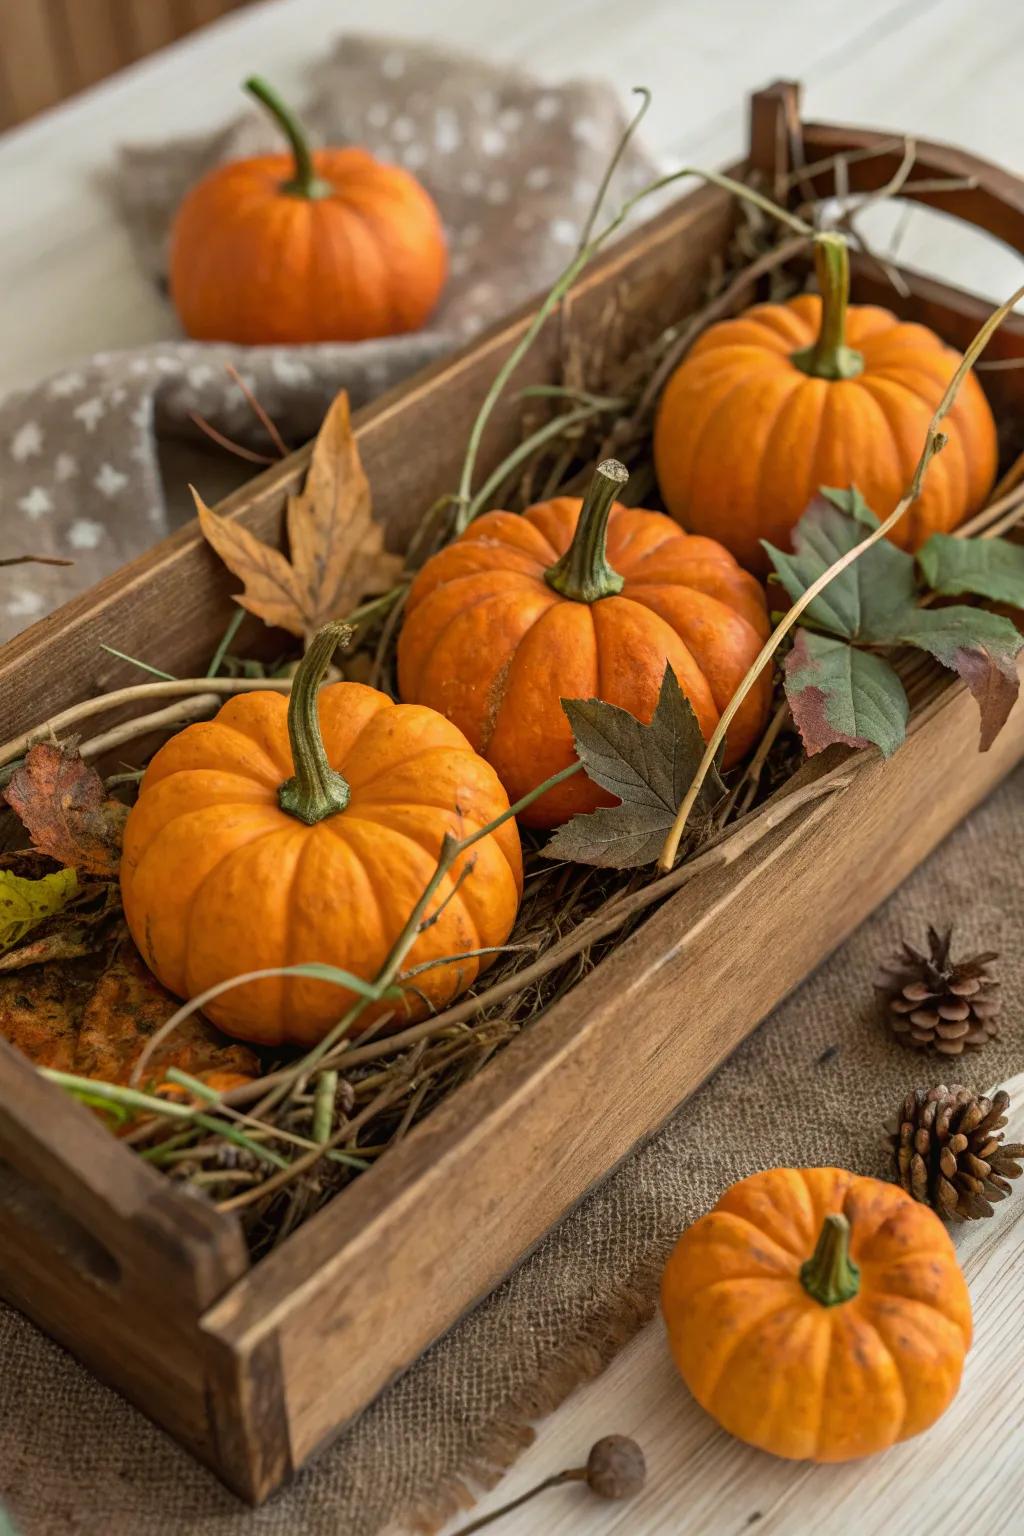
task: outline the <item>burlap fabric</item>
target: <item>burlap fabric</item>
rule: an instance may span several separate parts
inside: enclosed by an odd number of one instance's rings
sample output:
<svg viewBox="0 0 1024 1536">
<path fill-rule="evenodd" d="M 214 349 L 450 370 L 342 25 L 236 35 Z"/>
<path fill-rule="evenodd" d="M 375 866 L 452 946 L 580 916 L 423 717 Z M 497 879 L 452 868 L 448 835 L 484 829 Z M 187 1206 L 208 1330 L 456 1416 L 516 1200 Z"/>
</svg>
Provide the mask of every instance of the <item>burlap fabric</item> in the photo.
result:
<svg viewBox="0 0 1024 1536">
<path fill-rule="evenodd" d="M 490 1480 L 529 1438 L 529 1426 L 582 1380 L 598 1371 L 654 1308 L 659 1269 L 675 1237 L 737 1177 L 774 1164 L 840 1164 L 872 1175 L 886 1172 L 878 1128 L 910 1085 L 961 1079 L 984 1087 L 1024 1069 L 1022 934 L 1024 930 L 1024 773 L 1022 769 L 962 826 L 876 915 L 775 1014 L 660 1133 L 572 1214 L 522 1267 L 379 1401 L 296 1482 L 257 1513 L 245 1511 L 187 1456 L 15 1314 L 0 1311 L 0 1488 L 29 1536 L 71 1531 L 90 1536 L 169 1536 L 200 1531 L 225 1536 L 374 1536 L 384 1528 L 409 1530 L 411 1514 L 442 1515 L 475 1480 Z M 1002 1041 L 963 1061 L 919 1057 L 891 1040 L 873 1007 L 871 982 L 877 964 L 904 936 L 921 939 L 925 923 L 955 920 L 964 949 L 995 948 L 1003 953 L 1005 1021 Z M 634 1427 L 616 1418 L 609 1426 L 627 1434 Z"/>
<path fill-rule="evenodd" d="M 205 442 L 188 413 L 195 412 L 232 439 L 265 453 L 270 445 L 224 365 L 231 361 L 293 446 L 314 435 L 331 398 L 344 385 L 356 407 L 547 287 L 570 258 L 601 177 L 624 126 L 618 96 L 610 85 L 579 81 L 551 88 L 522 73 L 418 45 L 348 36 L 317 70 L 303 115 L 317 143 L 357 142 L 413 171 L 435 195 L 450 245 L 450 277 L 437 312 L 423 333 L 356 344 L 282 348 L 248 348 L 184 342 L 168 304 L 166 344 L 93 356 L 25 392 L 0 400 L 0 555 L 56 555 L 75 560 L 70 568 L 24 565 L 0 570 L 0 642 L 153 544 L 190 513 L 186 495 L 166 496 L 160 459 L 177 439 Z M 125 151 L 106 191 L 119 205 L 140 259 L 157 283 L 165 279 L 168 232 L 185 190 L 217 162 L 282 146 L 273 126 L 255 108 L 215 137 Z M 625 155 L 610 194 L 609 207 L 650 178 L 654 166 L 635 145 Z"/>
</svg>

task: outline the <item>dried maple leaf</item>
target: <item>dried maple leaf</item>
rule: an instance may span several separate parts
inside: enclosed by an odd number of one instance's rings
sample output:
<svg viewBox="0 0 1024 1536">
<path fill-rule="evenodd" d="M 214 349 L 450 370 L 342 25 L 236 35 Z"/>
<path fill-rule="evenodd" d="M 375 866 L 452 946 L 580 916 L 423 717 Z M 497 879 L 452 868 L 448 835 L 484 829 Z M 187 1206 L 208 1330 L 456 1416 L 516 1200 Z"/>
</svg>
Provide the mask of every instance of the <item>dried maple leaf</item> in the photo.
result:
<svg viewBox="0 0 1024 1536">
<path fill-rule="evenodd" d="M 101 777 L 76 752 L 48 742 L 31 747 L 22 766 L 15 771 L 3 795 L 29 832 L 34 847 L 68 868 L 109 878 L 117 875 L 127 806 L 107 797 Z"/>
<path fill-rule="evenodd" d="M 303 492 L 289 498 L 286 519 L 290 560 L 243 528 L 238 521 L 214 513 L 192 489 L 202 533 L 228 567 L 245 582 L 244 591 L 237 601 L 265 622 L 307 639 L 329 619 L 345 617 L 365 596 L 378 594 L 396 584 L 403 562 L 384 549 L 383 531 L 373 518 L 371 494 L 351 426 L 347 393 L 341 392 L 331 404 L 315 443 Z"/>
<path fill-rule="evenodd" d="M 590 779 L 618 797 L 621 804 L 576 816 L 558 830 L 543 851 L 547 857 L 619 869 L 640 867 L 657 859 L 675 819 L 677 809 L 694 778 L 706 746 L 694 712 L 670 665 L 666 665 L 657 705 L 650 724 L 645 724 L 625 710 L 597 699 L 561 701 L 572 727 L 575 747 Z M 725 791 L 715 768 L 707 776 L 698 799 L 698 809 L 708 812 Z"/>
<path fill-rule="evenodd" d="M 37 1064 L 118 1084 L 127 1084 L 134 1065 L 149 1037 L 180 1007 L 178 1002 L 155 981 L 124 931 L 110 958 L 95 956 L 69 961 L 51 961 L 0 979 L 0 1034 Z M 199 1014 L 191 1016 L 156 1052 L 147 1075 L 149 1089 L 159 1085 L 166 1070 L 173 1065 L 198 1078 L 250 1078 L 259 1072 L 258 1059 L 248 1047 L 225 1039 Z"/>
</svg>

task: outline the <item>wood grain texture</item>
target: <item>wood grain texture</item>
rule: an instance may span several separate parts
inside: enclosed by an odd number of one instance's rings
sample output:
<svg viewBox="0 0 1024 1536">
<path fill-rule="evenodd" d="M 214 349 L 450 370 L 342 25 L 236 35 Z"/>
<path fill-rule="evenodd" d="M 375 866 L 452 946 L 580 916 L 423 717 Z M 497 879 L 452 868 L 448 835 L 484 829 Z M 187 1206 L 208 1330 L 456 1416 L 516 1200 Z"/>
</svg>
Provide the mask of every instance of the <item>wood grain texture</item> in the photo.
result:
<svg viewBox="0 0 1024 1536">
<path fill-rule="evenodd" d="M 110 76 L 149 53 L 226 14 L 248 0 L 8 0 L 0 10 L 0 58 L 4 61 L 2 76 L 5 88 L 0 95 L 0 129 L 9 127 Z"/>
<path fill-rule="evenodd" d="M 0 1039 L 0 1296 L 26 1313 L 201 1456 L 210 1456 L 206 1369 L 196 1322 L 202 1311 L 249 1268 L 248 1256 L 238 1223 L 174 1187 L 117 1141 L 92 1113 L 53 1089 L 17 1052 Z"/>
<path fill-rule="evenodd" d="M 923 1536 L 926 1531 L 967 1529 L 978 1523 L 988 1536 L 1013 1536 L 1020 1528 L 1019 1426 L 1024 1418 L 1024 1376 L 1019 1369 L 1019 1320 L 1024 1301 L 1024 1201 L 1019 1194 L 997 1207 L 995 1217 L 954 1229 L 954 1239 L 971 1294 L 976 1333 L 959 1394 L 946 1414 L 927 1434 L 866 1461 L 836 1467 L 788 1463 L 741 1444 L 722 1432 L 689 1395 L 672 1366 L 660 1319 L 648 1326 L 599 1379 L 580 1389 L 546 1424 L 538 1441 L 497 1488 L 480 1500 L 473 1516 L 486 1515 L 558 1468 L 578 1464 L 594 1440 L 613 1430 L 631 1434 L 642 1444 L 648 1464 L 648 1482 L 640 1498 L 623 1505 L 599 1504 L 577 1487 L 555 1490 L 494 1528 L 504 1536 L 672 1536 L 743 1536 L 748 1531 L 778 1536 Z M 1012 1102 L 1006 1141 L 1024 1140 L 1024 1072 L 1006 1083 Z M 452 1536 L 463 1521 L 455 1520 L 440 1535 Z"/>
</svg>

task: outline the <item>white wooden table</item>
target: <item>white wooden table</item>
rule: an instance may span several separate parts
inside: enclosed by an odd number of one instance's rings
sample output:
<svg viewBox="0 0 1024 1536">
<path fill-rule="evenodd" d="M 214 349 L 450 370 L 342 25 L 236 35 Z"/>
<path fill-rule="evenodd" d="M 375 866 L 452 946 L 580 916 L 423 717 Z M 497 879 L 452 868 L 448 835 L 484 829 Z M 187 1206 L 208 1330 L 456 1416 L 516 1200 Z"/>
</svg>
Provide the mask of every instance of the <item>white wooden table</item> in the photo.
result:
<svg viewBox="0 0 1024 1536">
<path fill-rule="evenodd" d="M 804 80 L 807 115 L 942 138 L 1012 165 L 1024 165 L 1024 8 L 1018 0 L 643 0 L 615 6 L 608 0 L 430 0 L 377 0 L 371 12 L 346 0 L 272 0 L 220 23 L 0 140 L 0 199 L 5 225 L 0 251 L 0 393 L 33 382 L 95 350 L 142 344 L 176 334 L 169 308 L 134 266 L 126 239 L 95 186 L 117 145 L 215 127 L 239 111 L 241 77 L 258 70 L 300 99 L 304 69 L 320 45 L 346 27 L 431 38 L 530 68 L 551 81 L 578 74 L 616 76 L 624 91 L 641 82 L 655 91 L 647 139 L 668 164 L 720 165 L 742 152 L 747 92 L 780 75 Z M 645 1331 L 598 1382 L 579 1392 L 546 1423 L 537 1444 L 478 1510 L 487 1511 L 558 1468 L 582 1460 L 593 1439 L 613 1430 L 635 1435 L 647 1451 L 651 1478 L 641 1499 L 627 1506 L 603 1506 L 576 1487 L 558 1490 L 495 1527 L 506 1536 L 721 1536 L 753 1527 L 767 1536 L 869 1536 L 962 1528 L 979 1516 L 987 1536 L 1024 1530 L 1018 1437 L 1024 1412 L 1024 1350 L 1017 1321 L 1024 1303 L 1024 1197 L 962 1239 L 980 1335 L 960 1398 L 933 1433 L 866 1466 L 815 1469 L 779 1462 L 729 1441 L 696 1407 L 671 1372 L 658 1324 Z M 1021 281 L 1021 259 L 980 234 L 917 213 L 902 232 L 901 259 L 999 300 Z M 893 210 L 882 210 L 870 233 L 882 245 L 893 231 Z"/>
<path fill-rule="evenodd" d="M 933 1536 L 977 1527 L 988 1536 L 1010 1536 L 1024 1530 L 1021 1428 L 1024 1423 L 1024 1377 L 1019 1319 L 1024 1307 L 1024 1195 L 998 1205 L 994 1218 L 957 1228 L 954 1236 L 972 1296 L 975 1336 L 959 1394 L 943 1418 L 926 1434 L 870 1460 L 832 1466 L 786 1462 L 741 1444 L 719 1430 L 687 1392 L 671 1363 L 660 1320 L 645 1329 L 600 1378 L 580 1390 L 541 1427 L 536 1443 L 473 1513 L 474 1519 L 513 1499 L 560 1468 L 584 1464 L 592 1441 L 607 1433 L 628 1433 L 644 1447 L 649 1479 L 640 1497 L 623 1504 L 605 1504 L 575 1483 L 549 1491 L 492 1527 L 499 1536 L 745 1536 Z M 1005 1084 L 1016 1107 L 1006 1131 L 1006 1141 L 1024 1140 L 1024 1077 L 1024 1073 Z M 445 1528 L 444 1536 L 458 1530 L 458 1520 Z"/>
</svg>

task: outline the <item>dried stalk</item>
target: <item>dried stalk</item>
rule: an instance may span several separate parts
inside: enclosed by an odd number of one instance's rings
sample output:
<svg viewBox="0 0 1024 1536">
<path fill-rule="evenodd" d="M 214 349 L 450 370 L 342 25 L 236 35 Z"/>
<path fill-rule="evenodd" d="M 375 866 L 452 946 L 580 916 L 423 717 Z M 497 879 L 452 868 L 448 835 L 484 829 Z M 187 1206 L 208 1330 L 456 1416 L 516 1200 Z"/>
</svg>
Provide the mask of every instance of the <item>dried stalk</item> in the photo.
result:
<svg viewBox="0 0 1024 1536">
<path fill-rule="evenodd" d="M 160 731 L 176 729 L 192 721 L 207 717 L 215 711 L 223 701 L 219 693 L 206 692 L 183 700 L 164 709 L 129 720 L 81 744 L 78 749 L 81 756 L 87 760 L 101 755 L 132 740 Z"/>
<path fill-rule="evenodd" d="M 33 745 L 42 740 L 51 740 L 83 720 L 119 707 L 149 699 L 201 694 L 232 695 L 245 692 L 265 690 L 287 693 L 291 687 L 291 678 L 250 679 L 209 677 L 171 680 L 129 686 L 79 702 L 0 746 L 0 766 L 20 757 Z"/>
</svg>

